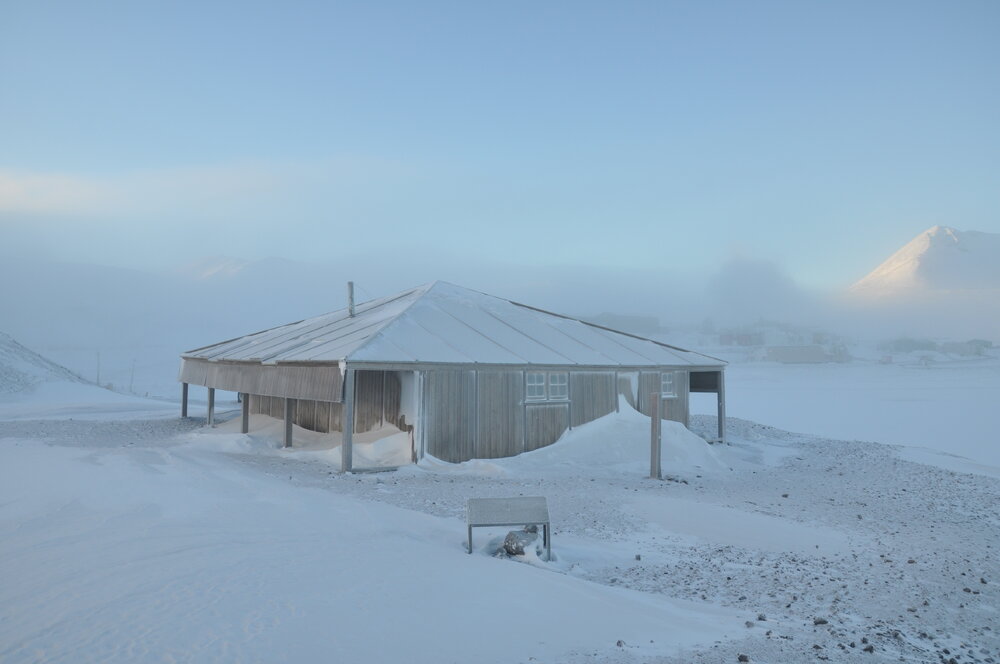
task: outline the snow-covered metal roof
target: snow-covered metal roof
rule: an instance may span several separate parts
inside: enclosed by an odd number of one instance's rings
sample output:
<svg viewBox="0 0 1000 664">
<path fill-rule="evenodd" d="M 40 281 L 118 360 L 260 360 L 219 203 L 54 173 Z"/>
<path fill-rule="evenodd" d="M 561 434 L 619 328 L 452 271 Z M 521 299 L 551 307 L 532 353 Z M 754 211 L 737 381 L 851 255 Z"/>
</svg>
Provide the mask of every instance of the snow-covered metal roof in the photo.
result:
<svg viewBox="0 0 1000 664">
<path fill-rule="evenodd" d="M 613 330 L 439 281 L 395 295 L 356 305 L 354 317 L 345 309 L 186 352 L 184 358 L 222 361 L 331 363 L 336 362 L 525 365 L 572 365 L 606 367 L 676 366 L 721 367 L 726 363 L 712 357 Z"/>
</svg>

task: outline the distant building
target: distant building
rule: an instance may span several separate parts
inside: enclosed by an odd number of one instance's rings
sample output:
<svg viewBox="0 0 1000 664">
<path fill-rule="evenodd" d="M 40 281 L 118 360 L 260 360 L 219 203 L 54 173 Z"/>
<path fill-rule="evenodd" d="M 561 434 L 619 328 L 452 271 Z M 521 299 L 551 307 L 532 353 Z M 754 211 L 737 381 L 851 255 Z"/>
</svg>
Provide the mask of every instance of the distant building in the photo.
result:
<svg viewBox="0 0 1000 664">
<path fill-rule="evenodd" d="M 291 423 L 316 431 L 342 433 L 343 470 L 353 469 L 353 436 L 386 429 L 410 432 L 414 460 L 428 454 L 449 462 L 512 456 L 554 443 L 565 431 L 617 410 L 620 397 L 644 413 L 650 409 L 650 393 L 664 392 L 664 418 L 688 423 L 690 392 L 716 392 L 720 416 L 718 438 L 724 439 L 724 361 L 708 356 L 441 282 L 320 316 L 183 353 L 179 380 L 184 384 L 183 414 L 187 412 L 188 383 L 209 387 L 210 418 L 215 388 L 241 393 L 246 424 L 248 412 L 262 412 L 286 419 L 286 444 L 291 444 Z"/>
<path fill-rule="evenodd" d="M 838 362 L 846 362 L 851 359 L 844 346 L 835 346 L 831 351 L 820 345 L 802 345 L 800 346 L 776 346 L 768 347 L 766 358 L 769 361 L 794 364 Z"/>
<path fill-rule="evenodd" d="M 946 353 L 965 356 L 981 356 L 986 355 L 988 350 L 993 347 L 991 341 L 979 339 L 975 339 L 963 342 L 946 342 L 941 344 L 940 350 Z"/>
<path fill-rule="evenodd" d="M 906 337 L 899 338 L 883 342 L 878 345 L 879 349 L 894 352 L 906 353 L 920 351 L 934 351 L 938 350 L 938 344 L 932 340 L 928 339 L 915 339 Z"/>
<path fill-rule="evenodd" d="M 762 346 L 764 343 L 764 335 L 760 332 L 725 332 L 720 335 L 720 345 L 727 346 L 738 346 L 743 347 Z"/>
</svg>

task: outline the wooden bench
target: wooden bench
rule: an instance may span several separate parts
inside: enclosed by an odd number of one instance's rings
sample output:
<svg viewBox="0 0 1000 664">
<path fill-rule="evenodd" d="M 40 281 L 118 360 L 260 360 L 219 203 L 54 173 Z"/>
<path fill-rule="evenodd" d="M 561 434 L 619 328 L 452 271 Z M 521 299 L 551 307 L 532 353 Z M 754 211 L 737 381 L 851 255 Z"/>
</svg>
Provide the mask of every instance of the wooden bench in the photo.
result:
<svg viewBox="0 0 1000 664">
<path fill-rule="evenodd" d="M 546 498 L 542 497 L 510 497 L 508 498 L 469 498 L 467 505 L 468 542 L 468 552 L 472 554 L 472 528 L 490 526 L 520 526 L 541 525 L 543 529 L 543 541 L 546 551 L 546 561 L 551 559 L 551 541 L 550 524 Z"/>
</svg>

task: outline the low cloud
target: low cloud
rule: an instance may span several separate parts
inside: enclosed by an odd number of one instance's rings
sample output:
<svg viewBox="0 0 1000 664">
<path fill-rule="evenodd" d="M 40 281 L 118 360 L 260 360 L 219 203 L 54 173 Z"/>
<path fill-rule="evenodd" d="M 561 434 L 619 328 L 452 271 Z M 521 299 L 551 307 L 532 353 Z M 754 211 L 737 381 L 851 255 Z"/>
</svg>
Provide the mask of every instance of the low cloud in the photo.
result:
<svg viewBox="0 0 1000 664">
<path fill-rule="evenodd" d="M 728 261 L 708 280 L 705 289 L 706 303 L 710 309 L 709 314 L 718 320 L 736 323 L 754 322 L 763 319 L 799 322 L 813 316 L 817 311 L 818 297 L 804 291 L 776 263 L 758 259 L 736 258 Z"/>
<path fill-rule="evenodd" d="M 0 213 L 39 214 L 91 214 L 105 212 L 121 204 L 122 189 L 114 183 L 67 174 L 47 173 L 29 173 L 10 171 L 0 171 Z"/>
<path fill-rule="evenodd" d="M 111 222 L 122 217 L 148 217 L 179 210 L 189 210 L 200 206 L 237 205 L 241 207 L 247 202 L 287 186 L 289 178 L 276 169 L 255 164 L 237 164 L 138 171 L 121 175 L 91 176 L 57 173 L 35 173 L 0 171 L 0 213 L 22 213 L 61 216 L 65 218 L 102 218 Z"/>
</svg>

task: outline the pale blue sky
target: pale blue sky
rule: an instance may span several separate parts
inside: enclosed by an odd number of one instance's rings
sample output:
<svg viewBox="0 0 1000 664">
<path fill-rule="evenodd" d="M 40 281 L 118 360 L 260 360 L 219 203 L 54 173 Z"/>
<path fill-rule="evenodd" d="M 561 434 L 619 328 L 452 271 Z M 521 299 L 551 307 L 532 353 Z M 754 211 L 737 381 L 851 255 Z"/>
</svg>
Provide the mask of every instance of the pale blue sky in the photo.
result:
<svg viewBox="0 0 1000 664">
<path fill-rule="evenodd" d="M 444 267 L 450 264 L 658 269 L 707 274 L 735 255 L 774 262 L 802 285 L 834 289 L 860 277 L 903 243 L 933 224 L 1000 233 L 1000 2 L 397 2 L 59 2 L 6 0 L 0 4 L 0 231 L 7 246 L 60 259 L 161 268 L 209 255 L 274 256 L 326 262 L 351 257 L 421 256 Z"/>
</svg>

